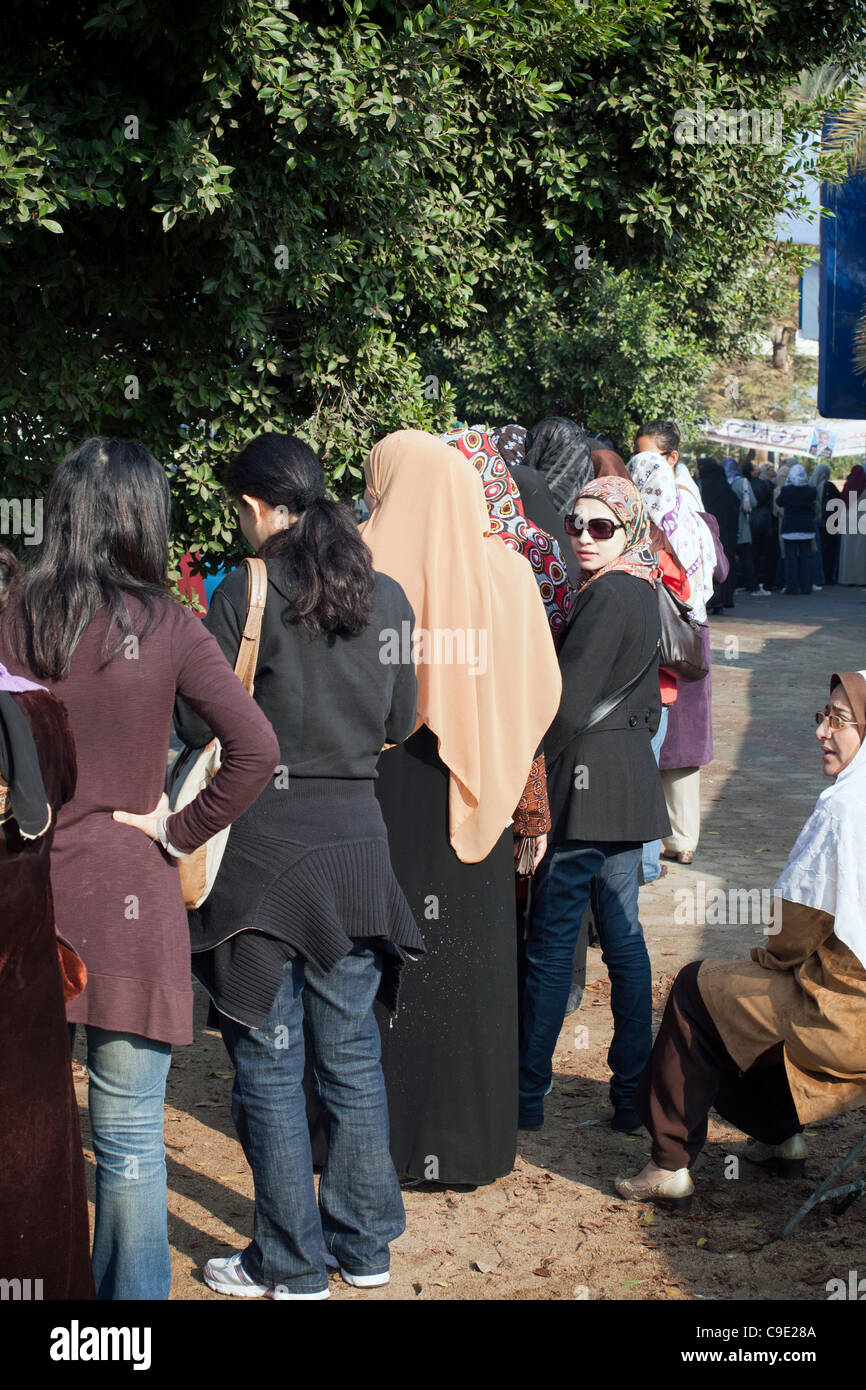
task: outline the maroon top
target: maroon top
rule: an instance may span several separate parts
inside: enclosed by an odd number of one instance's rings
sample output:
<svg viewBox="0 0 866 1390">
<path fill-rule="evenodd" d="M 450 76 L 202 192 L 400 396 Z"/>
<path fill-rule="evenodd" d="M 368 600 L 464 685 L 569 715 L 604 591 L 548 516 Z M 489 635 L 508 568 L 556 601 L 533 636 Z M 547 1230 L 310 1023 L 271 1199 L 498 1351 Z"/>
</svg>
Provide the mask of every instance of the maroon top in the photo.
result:
<svg viewBox="0 0 866 1390">
<path fill-rule="evenodd" d="M 215 640 L 193 613 L 168 599 L 157 599 L 154 624 L 137 646 L 129 639 L 101 672 L 105 619 L 95 617 L 77 646 L 66 681 L 40 681 L 64 702 L 76 745 L 78 780 L 75 796 L 58 814 L 51 869 L 57 931 L 73 945 L 88 966 L 88 987 L 67 1009 L 68 1020 L 183 1045 L 193 1042 L 189 934 L 176 861 L 140 831 L 111 819 L 115 808 L 142 814 L 154 810 L 164 788 L 174 699 L 179 693 L 207 722 L 222 742 L 225 762 L 209 787 L 190 805 L 167 821 L 168 840 L 179 850 L 190 851 L 237 818 L 258 796 L 279 762 L 279 747 L 270 723 L 242 686 Z M 13 672 L 34 676 L 9 648 L 8 609 L 0 633 L 0 659 Z M 143 603 L 130 595 L 128 605 L 135 632 L 143 628 Z"/>
</svg>

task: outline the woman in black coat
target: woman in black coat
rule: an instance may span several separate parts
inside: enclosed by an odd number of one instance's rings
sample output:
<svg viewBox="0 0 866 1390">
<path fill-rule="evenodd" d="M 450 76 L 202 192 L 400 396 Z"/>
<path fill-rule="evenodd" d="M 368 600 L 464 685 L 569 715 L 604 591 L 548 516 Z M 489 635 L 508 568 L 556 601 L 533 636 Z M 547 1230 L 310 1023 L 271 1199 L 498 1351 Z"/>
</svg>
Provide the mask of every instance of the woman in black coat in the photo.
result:
<svg viewBox="0 0 866 1390">
<path fill-rule="evenodd" d="M 698 470 L 704 510 L 716 518 L 720 541 L 729 564 L 728 577 L 720 584 L 716 584 L 711 602 L 707 606 L 709 613 L 719 613 L 725 608 L 733 608 L 735 577 L 734 566 L 740 505 L 739 500 L 727 480 L 723 466 L 709 457 L 705 457 L 698 460 Z"/>
<path fill-rule="evenodd" d="M 548 850 L 533 885 L 520 1058 L 520 1127 L 539 1128 L 543 1123 L 543 1099 L 552 1084 L 552 1058 L 567 1007 L 574 951 L 584 911 L 590 899 L 611 982 L 614 1035 L 609 1054 L 614 1129 L 630 1131 L 641 1127 L 630 1101 L 651 1046 L 651 971 L 638 915 L 638 882 L 643 843 L 670 833 L 661 781 L 650 743 L 661 717 L 657 657 L 658 613 L 648 521 L 638 491 L 628 479 L 604 476 L 583 487 L 565 520 L 582 573 L 579 591 L 558 655 L 564 683 L 560 708 L 545 739 L 551 819 Z"/>
</svg>

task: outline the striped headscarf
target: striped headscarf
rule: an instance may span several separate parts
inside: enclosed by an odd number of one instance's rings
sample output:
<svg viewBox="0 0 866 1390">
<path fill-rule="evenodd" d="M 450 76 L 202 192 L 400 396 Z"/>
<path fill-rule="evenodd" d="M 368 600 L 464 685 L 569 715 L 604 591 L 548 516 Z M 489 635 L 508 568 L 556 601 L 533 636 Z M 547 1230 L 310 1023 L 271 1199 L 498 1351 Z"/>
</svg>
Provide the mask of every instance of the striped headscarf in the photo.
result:
<svg viewBox="0 0 866 1390">
<path fill-rule="evenodd" d="M 490 434 L 478 425 L 471 428 L 441 435 L 443 442 L 459 450 L 480 474 L 490 521 L 490 531 L 527 559 L 532 568 L 552 632 L 557 633 L 563 629 L 571 606 L 571 592 L 566 568 L 557 541 L 534 525 L 524 514 L 519 492 Z"/>
<path fill-rule="evenodd" d="M 656 558 L 650 547 L 650 526 L 640 493 L 629 479 L 612 475 L 598 478 L 585 485 L 574 499 L 572 511 L 582 498 L 594 498 L 604 503 L 624 528 L 626 541 L 624 551 L 610 563 L 595 571 L 582 576 L 578 586 L 581 591 L 603 574 L 616 570 L 624 571 L 646 581 L 655 588 L 653 573 L 656 566 Z"/>
</svg>

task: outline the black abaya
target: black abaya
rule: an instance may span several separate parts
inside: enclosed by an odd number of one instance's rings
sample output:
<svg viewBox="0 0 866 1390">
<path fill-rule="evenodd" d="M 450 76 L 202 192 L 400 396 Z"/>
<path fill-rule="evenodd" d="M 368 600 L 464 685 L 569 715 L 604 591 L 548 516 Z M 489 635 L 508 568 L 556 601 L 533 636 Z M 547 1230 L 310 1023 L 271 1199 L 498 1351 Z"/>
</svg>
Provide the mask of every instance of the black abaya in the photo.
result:
<svg viewBox="0 0 866 1390">
<path fill-rule="evenodd" d="M 726 608 L 733 607 L 733 597 L 735 585 L 735 571 L 734 560 L 737 542 L 740 502 L 727 480 L 723 466 L 709 459 L 699 464 L 699 479 L 704 510 L 714 516 L 718 525 L 720 542 L 730 565 L 729 574 L 723 583 L 715 585 L 712 599 L 708 602 L 708 607 L 721 605 Z"/>
<path fill-rule="evenodd" d="M 507 828 L 484 862 L 466 865 L 457 858 L 448 840 L 448 770 L 440 760 L 434 735 L 424 726 L 404 744 L 381 754 L 376 790 L 387 826 L 393 867 L 425 940 L 428 953 L 404 973 L 398 1013 L 393 1022 L 379 1013 L 383 1065 L 389 1100 L 392 1155 L 399 1175 L 456 1184 L 486 1184 L 511 1171 L 515 1161 L 517 1128 L 517 971 L 514 908 L 513 834 Z"/>
</svg>

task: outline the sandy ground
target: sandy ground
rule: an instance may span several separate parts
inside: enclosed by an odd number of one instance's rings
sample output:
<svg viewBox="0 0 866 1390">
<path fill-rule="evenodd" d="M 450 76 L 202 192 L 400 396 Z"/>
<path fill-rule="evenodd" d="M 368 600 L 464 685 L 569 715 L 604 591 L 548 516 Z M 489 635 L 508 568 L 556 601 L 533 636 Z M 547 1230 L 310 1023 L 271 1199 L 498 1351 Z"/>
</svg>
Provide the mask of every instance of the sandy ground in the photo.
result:
<svg viewBox="0 0 866 1390">
<path fill-rule="evenodd" d="M 836 1218 L 826 1205 L 812 1212 L 788 1241 L 773 1239 L 785 1220 L 864 1130 L 864 1110 L 809 1130 L 808 1177 L 785 1184 L 740 1161 L 745 1136 L 713 1119 L 689 1217 L 618 1200 L 612 1178 L 637 1172 L 649 1154 L 648 1136 L 617 1136 L 608 1127 L 606 1051 L 611 1037 L 609 986 L 598 950 L 590 950 L 584 1003 L 565 1022 L 554 1064 L 554 1084 L 542 1132 L 520 1134 L 515 1170 L 493 1185 L 468 1191 L 426 1185 L 405 1190 L 407 1230 L 392 1247 L 392 1281 L 386 1288 L 362 1293 L 333 1278 L 330 1287 L 336 1299 L 825 1300 L 827 1281 L 866 1264 L 866 1199 Z M 657 1021 L 673 975 L 686 961 L 707 956 L 738 957 L 762 939 L 761 926 L 697 926 L 675 921 L 682 888 L 770 889 L 822 786 L 812 712 L 825 704 L 829 672 L 866 666 L 866 591 L 834 588 L 806 598 L 738 596 L 736 609 L 713 620 L 715 761 L 702 773 L 703 835 L 692 866 L 670 865 L 666 877 L 641 891 L 641 913 L 653 967 Z M 206 1258 L 244 1247 L 252 1230 L 252 1181 L 229 1116 L 230 1067 L 219 1035 L 205 1028 L 205 999 L 198 994 L 195 1046 L 177 1050 L 169 1078 L 166 1120 L 174 1299 L 215 1299 L 200 1277 Z M 93 1158 L 86 1118 L 86 1074 L 75 1066 L 92 1196 Z"/>
</svg>

